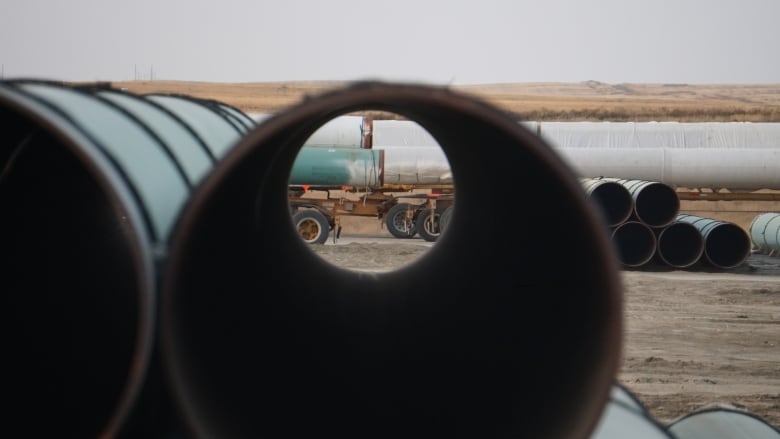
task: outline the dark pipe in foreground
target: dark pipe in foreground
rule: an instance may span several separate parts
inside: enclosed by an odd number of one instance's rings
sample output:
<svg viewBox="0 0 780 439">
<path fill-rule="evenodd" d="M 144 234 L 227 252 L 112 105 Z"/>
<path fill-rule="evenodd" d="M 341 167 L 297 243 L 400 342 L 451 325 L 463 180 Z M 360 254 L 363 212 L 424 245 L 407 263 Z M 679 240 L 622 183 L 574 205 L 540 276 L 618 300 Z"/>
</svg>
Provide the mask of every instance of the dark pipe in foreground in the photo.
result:
<svg viewBox="0 0 780 439">
<path fill-rule="evenodd" d="M 168 231 L 189 190 L 207 171 L 213 161 L 206 148 L 220 146 L 203 142 L 181 118 L 184 105 L 198 106 L 200 102 L 179 100 L 182 108 L 178 113 L 164 110 L 146 99 L 109 88 L 89 88 L 36 80 L 0 80 L 0 199 L 0 241 L 4 252 L 2 293 L 4 365 L 2 392 L 5 429 L 33 437 L 146 437 L 166 434 L 174 422 L 157 363 L 156 332 L 158 266 L 164 259 Z M 226 139 L 240 133 L 225 125 Z M 212 111 L 212 120 L 224 120 Z"/>
<path fill-rule="evenodd" d="M 173 233 L 164 285 L 161 333 L 169 381 L 190 431 L 196 437 L 300 437 L 381 438 L 480 437 L 589 438 L 601 416 L 619 365 L 622 331 L 622 295 L 618 264 L 601 218 L 585 194 L 576 176 L 545 143 L 496 108 L 446 89 L 419 85 L 369 82 L 356 84 L 311 98 L 266 120 L 224 157 L 193 194 Z M 389 273 L 356 272 L 338 268 L 316 256 L 297 235 L 289 215 L 287 196 L 289 173 L 300 147 L 315 130 L 336 116 L 364 109 L 394 112 L 419 123 L 433 135 L 447 154 L 458 189 L 458 204 L 446 232 L 429 252 L 409 266 Z M 524 202 L 530 207 L 556 200 L 556 209 L 527 209 L 507 231 L 505 211 L 483 207 L 503 204 L 494 188 L 527 185 L 537 187 Z M 564 246 L 570 262 L 563 273 L 557 261 Z"/>
</svg>

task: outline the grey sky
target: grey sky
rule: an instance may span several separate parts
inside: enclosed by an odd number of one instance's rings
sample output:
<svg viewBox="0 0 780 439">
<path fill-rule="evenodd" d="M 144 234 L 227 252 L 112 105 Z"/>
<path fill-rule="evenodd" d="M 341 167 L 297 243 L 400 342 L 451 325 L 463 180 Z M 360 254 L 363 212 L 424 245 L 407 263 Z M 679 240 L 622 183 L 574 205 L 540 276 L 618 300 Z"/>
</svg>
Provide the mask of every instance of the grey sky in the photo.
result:
<svg viewBox="0 0 780 439">
<path fill-rule="evenodd" d="M 153 71 L 154 79 L 230 82 L 381 79 L 456 84 L 510 82 L 574 82 L 593 80 L 611 83 L 780 83 L 780 0 L 610 0 L 464 1 L 389 0 L 373 2 L 362 0 L 256 0 L 3 0 L 0 6 L 0 61 L 3 76 L 86 81 L 148 79 Z"/>
</svg>

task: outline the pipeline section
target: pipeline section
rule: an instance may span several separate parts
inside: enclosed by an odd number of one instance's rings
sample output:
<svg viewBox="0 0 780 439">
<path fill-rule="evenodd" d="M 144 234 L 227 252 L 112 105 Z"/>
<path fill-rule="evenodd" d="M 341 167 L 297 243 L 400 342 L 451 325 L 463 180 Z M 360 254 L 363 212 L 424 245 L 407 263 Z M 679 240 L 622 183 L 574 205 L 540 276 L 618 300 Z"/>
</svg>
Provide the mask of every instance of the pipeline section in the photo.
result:
<svg viewBox="0 0 780 439">
<path fill-rule="evenodd" d="M 745 262 L 750 255 L 751 247 L 751 240 L 749 235 L 735 223 L 685 214 L 678 214 L 677 221 L 690 223 L 698 229 L 704 240 L 704 256 L 703 260 L 713 267 L 723 269 L 729 269 L 737 267 Z"/>
<path fill-rule="evenodd" d="M 159 271 L 179 209 L 216 161 L 251 126 L 234 108 L 179 96 L 140 96 L 107 87 L 78 87 L 55 82 L 31 80 L 0 80 L 0 118 L 5 122 L 0 137 L 0 240 L 7 255 L 3 264 L 3 338 L 5 371 L 2 398 L 6 412 L 4 428 L 37 437 L 144 437 L 173 428 L 167 415 L 172 411 L 163 387 L 156 344 Z"/>
<path fill-rule="evenodd" d="M 704 252 L 705 246 L 705 241 L 700 231 L 692 224 L 682 221 L 677 220 L 661 229 L 656 231 L 657 239 L 657 250 L 656 254 L 661 263 L 676 268 L 687 268 L 692 266 L 699 262 Z"/>
<path fill-rule="evenodd" d="M 264 120 L 225 155 L 193 193 L 172 238 L 164 279 L 161 336 L 167 374 L 183 419 L 194 437 L 303 437 L 336 435 L 341 438 L 454 437 L 588 438 L 594 430 L 606 404 L 619 363 L 622 329 L 620 276 L 613 248 L 599 212 L 585 195 L 576 176 L 544 142 L 496 108 L 450 90 L 419 85 L 369 82 L 356 84 L 312 98 Z M 437 139 L 447 157 L 458 186 L 457 206 L 445 232 L 425 256 L 409 266 L 392 272 L 368 273 L 340 269 L 316 256 L 298 236 L 289 215 L 287 192 L 290 170 L 307 139 L 327 121 L 342 114 L 378 108 L 414 119 Z M 557 209 L 534 209 L 513 220 L 520 230 L 558 229 L 553 236 L 537 233 L 505 234 L 505 212 L 482 206 L 503 204 L 494 187 L 540 187 L 528 195 L 529 206 L 556 200 Z M 549 263 L 565 245 L 575 270 L 564 277 Z M 528 311 L 551 318 L 528 319 Z"/>
<path fill-rule="evenodd" d="M 627 438 L 648 439 L 677 439 L 668 431 L 664 425 L 654 419 L 633 393 L 617 382 L 613 385 L 612 394 L 598 425 L 590 439 L 623 439 Z"/>
<path fill-rule="evenodd" d="M 643 266 L 651 261 L 656 252 L 657 242 L 656 236 L 651 227 L 640 221 L 627 221 L 611 229 L 611 238 L 612 242 L 615 247 L 617 256 L 622 265 L 626 267 L 635 268 Z"/>
<path fill-rule="evenodd" d="M 749 227 L 749 232 L 753 246 L 757 252 L 772 255 L 780 254 L 780 213 L 771 212 L 768 212 L 757 215 L 752 221 Z"/>
<path fill-rule="evenodd" d="M 670 186 L 658 181 L 654 181 L 608 177 L 603 177 L 604 180 L 617 182 L 625 187 L 631 195 L 634 201 L 634 209 L 631 219 L 639 221 L 653 228 L 661 228 L 671 223 L 679 211 L 680 205 L 679 198 L 675 190 Z"/>
<path fill-rule="evenodd" d="M 733 408 L 723 407 L 715 407 L 696 410 L 674 421 L 667 426 L 667 430 L 677 439 L 780 439 L 780 430 L 754 414 Z"/>
<path fill-rule="evenodd" d="M 604 219 L 606 223 L 607 227 L 615 227 L 629 220 L 634 209 L 634 201 L 632 195 L 624 185 L 619 182 L 615 181 L 606 180 L 602 178 L 579 178 L 589 198 L 596 203 L 604 214 Z"/>
<path fill-rule="evenodd" d="M 679 213 L 680 202 L 675 190 L 669 186 L 659 182 L 640 180 L 628 180 L 610 177 L 579 178 L 589 196 L 600 208 L 608 225 L 618 258 L 623 266 L 633 268 L 641 267 L 653 261 L 660 264 L 676 268 L 688 268 L 705 261 L 708 266 L 723 269 L 731 269 L 743 264 L 750 254 L 751 239 L 740 227 L 733 223 Z M 771 248 L 772 233 L 777 237 L 780 220 L 770 213 L 755 218 L 751 233 L 762 248 Z M 618 190 L 611 192 L 609 196 L 595 192 L 609 184 L 622 186 L 629 194 L 634 204 L 627 203 Z M 620 221 L 620 215 L 609 215 L 610 211 L 624 213 L 628 207 L 633 209 L 629 217 Z M 760 240 L 768 236 L 767 244 Z"/>
<path fill-rule="evenodd" d="M 685 268 L 702 253 L 715 267 L 732 268 L 746 259 L 750 241 L 734 224 L 679 214 L 671 222 L 650 208 L 635 210 L 638 202 L 670 208 L 662 186 L 647 181 L 631 187 L 631 201 L 609 180 L 587 187 L 545 141 L 492 106 L 445 89 L 407 84 L 360 83 L 308 100 L 260 123 L 224 103 L 177 95 L 136 95 L 107 87 L 82 87 L 38 80 L 0 80 L 0 116 L 6 122 L 0 140 L 0 235 L 7 253 L 3 300 L 7 374 L 3 385 L 8 429 L 38 436 L 99 437 L 255 437 L 280 433 L 297 437 L 326 434 L 348 437 L 460 437 L 610 438 L 627 436 L 694 438 L 696 415 L 662 429 L 627 390 L 612 386 L 621 353 L 622 293 L 618 265 L 644 266 L 656 252 L 668 264 Z M 287 187 L 300 159 L 312 175 L 328 160 L 299 158 L 319 128 L 341 114 L 379 108 L 412 117 L 440 144 L 452 173 L 424 178 L 458 178 L 458 211 L 451 210 L 446 232 L 423 260 L 392 273 L 366 273 L 341 270 L 318 258 L 300 239 L 289 217 Z M 527 201 L 536 206 L 555 198 L 557 210 L 534 210 L 518 219 L 521 229 L 560 229 L 556 236 L 503 233 L 504 213 L 480 207 L 502 203 L 493 187 L 538 186 Z M 708 423 L 724 431 L 751 431 L 750 439 L 775 439 L 778 431 L 742 416 L 721 413 Z M 575 271 L 563 278 L 548 263 L 564 245 L 575 262 Z M 383 152 L 370 151 L 363 168 L 383 159 Z M 382 176 L 374 170 L 359 177 L 363 183 Z M 472 146 L 478 141 L 492 146 L 492 155 Z M 766 233 L 774 221 L 754 221 Z M 549 319 L 525 319 L 528 309 Z M 635 216 L 625 217 L 627 203 Z"/>
</svg>

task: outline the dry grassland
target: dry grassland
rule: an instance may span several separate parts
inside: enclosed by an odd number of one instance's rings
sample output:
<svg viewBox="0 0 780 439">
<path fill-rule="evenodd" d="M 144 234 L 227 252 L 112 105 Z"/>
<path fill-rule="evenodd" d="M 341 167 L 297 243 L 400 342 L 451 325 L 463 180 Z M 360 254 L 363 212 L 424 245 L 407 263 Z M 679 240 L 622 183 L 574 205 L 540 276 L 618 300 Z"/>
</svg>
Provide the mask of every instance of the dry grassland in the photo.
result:
<svg viewBox="0 0 780 439">
<path fill-rule="evenodd" d="M 579 83 L 525 83 L 452 86 L 453 90 L 478 97 L 514 115 L 517 120 L 561 120 L 565 121 L 586 120 L 639 121 L 735 121 L 780 122 L 780 84 L 754 85 L 612 84 L 590 81 Z M 312 96 L 347 85 L 343 82 L 219 83 L 172 81 L 130 81 L 112 83 L 116 87 L 121 87 L 138 94 L 155 93 L 176 93 L 217 100 L 236 107 L 247 113 L 275 113 L 298 103 L 307 96 Z"/>
</svg>

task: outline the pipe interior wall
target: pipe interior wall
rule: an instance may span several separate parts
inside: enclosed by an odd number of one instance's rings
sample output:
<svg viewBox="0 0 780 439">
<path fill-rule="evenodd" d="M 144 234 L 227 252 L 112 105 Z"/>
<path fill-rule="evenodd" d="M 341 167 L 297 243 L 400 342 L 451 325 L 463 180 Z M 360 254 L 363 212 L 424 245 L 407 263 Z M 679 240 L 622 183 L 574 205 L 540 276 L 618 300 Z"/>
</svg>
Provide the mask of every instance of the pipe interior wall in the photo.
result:
<svg viewBox="0 0 780 439">
<path fill-rule="evenodd" d="M 598 214 L 567 167 L 545 144 L 497 110 L 448 91 L 420 86 L 367 83 L 322 95 L 263 122 L 215 166 L 208 179 L 194 192 L 171 244 L 164 289 L 162 336 L 168 375 L 187 423 L 200 436 L 263 436 L 281 432 L 298 437 L 337 433 L 341 437 L 400 437 L 413 433 L 419 437 L 467 436 L 588 437 L 598 421 L 616 373 L 620 347 L 620 282 L 611 244 Z M 286 194 L 289 170 L 317 121 L 376 107 L 412 117 L 440 141 L 458 184 L 457 208 L 440 240 L 422 260 L 397 272 L 370 274 L 341 270 L 318 258 L 297 235 L 289 218 Z M 553 235 L 532 233 L 507 236 L 499 226 L 506 213 L 481 207 L 502 201 L 494 188 L 520 184 L 539 188 L 528 195 L 530 204 L 556 199 L 558 210 L 535 209 L 517 219 L 522 230 L 557 230 Z M 554 257 L 564 245 L 578 268 L 572 276 L 555 276 L 545 261 Z M 557 316 L 549 325 L 517 317 L 529 309 Z M 491 147 L 491 156 L 472 146 L 478 138 Z M 261 261 L 273 260 L 273 270 L 263 270 Z M 536 362 L 527 362 L 528 355 L 543 351 Z"/>
</svg>

